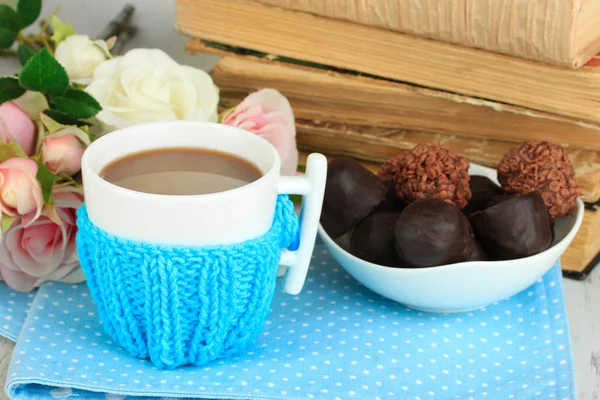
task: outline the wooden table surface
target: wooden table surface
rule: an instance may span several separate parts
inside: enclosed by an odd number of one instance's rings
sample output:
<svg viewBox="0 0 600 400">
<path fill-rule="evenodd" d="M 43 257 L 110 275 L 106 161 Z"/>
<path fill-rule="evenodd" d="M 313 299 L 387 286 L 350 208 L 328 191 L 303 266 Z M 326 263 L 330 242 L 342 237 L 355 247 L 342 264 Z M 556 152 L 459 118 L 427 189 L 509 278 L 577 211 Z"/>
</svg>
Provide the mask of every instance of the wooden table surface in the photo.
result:
<svg viewBox="0 0 600 400">
<path fill-rule="evenodd" d="M 9 363 L 12 353 L 14 347 L 13 343 L 4 338 L 0 336 L 0 387 L 3 388 L 5 381 L 8 370 Z M 3 389 L 0 391 L 0 400 L 5 400 L 9 398 L 5 394 Z"/>
<path fill-rule="evenodd" d="M 578 396 L 578 400 L 595 400 L 600 399 L 600 266 L 583 282 L 564 279 L 567 310 L 571 331 Z M 14 345 L 10 342 L 0 337 L 0 387 L 4 386 L 9 361 Z M 0 400 L 6 400 L 4 393 L 0 389 Z"/>
</svg>

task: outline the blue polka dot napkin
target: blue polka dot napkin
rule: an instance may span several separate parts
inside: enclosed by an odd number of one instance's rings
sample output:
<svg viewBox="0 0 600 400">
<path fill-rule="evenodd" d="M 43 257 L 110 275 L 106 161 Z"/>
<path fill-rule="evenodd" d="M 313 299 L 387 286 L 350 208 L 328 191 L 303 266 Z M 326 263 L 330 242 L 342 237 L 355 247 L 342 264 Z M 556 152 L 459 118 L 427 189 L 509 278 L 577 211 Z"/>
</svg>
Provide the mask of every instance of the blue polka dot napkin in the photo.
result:
<svg viewBox="0 0 600 400">
<path fill-rule="evenodd" d="M 560 269 L 558 264 L 541 280 L 521 294 L 482 310 L 456 315 L 433 315 L 410 310 L 371 292 L 349 277 L 322 247 L 318 247 L 305 289 L 299 296 L 285 295 L 278 290 L 264 331 L 253 349 L 236 357 L 215 362 L 205 367 L 191 367 L 168 371 L 158 370 L 149 362 L 133 358 L 113 343 L 103 330 L 85 285 L 46 284 L 38 292 L 16 347 L 7 382 L 7 392 L 14 399 L 51 399 L 77 396 L 95 399 L 108 399 L 172 397 L 215 399 L 364 399 L 575 399 L 570 343 L 562 291 Z"/>
<path fill-rule="evenodd" d="M 15 291 L 8 287 L 4 282 L 0 282 L 0 335 L 5 337 L 12 341 L 16 341 L 25 320 L 25 318 L 35 296 L 35 293 L 24 293 Z"/>
</svg>

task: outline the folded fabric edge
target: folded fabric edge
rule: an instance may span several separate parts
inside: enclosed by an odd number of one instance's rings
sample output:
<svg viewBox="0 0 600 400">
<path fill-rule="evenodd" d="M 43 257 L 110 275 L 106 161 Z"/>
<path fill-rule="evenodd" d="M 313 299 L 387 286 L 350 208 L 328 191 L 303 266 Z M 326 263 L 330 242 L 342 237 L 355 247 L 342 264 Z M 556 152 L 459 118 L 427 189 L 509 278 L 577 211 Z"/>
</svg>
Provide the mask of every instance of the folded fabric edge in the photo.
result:
<svg viewBox="0 0 600 400">
<path fill-rule="evenodd" d="M 224 393 L 203 391 L 191 392 L 157 391 L 147 392 L 143 392 L 132 390 L 117 390 L 105 388 L 76 384 L 69 386 L 64 386 L 52 385 L 52 381 L 37 379 L 17 379 L 9 382 L 7 378 L 7 383 L 5 386 L 5 392 L 12 400 L 18 400 L 19 390 L 24 390 L 33 385 L 45 386 L 54 389 L 61 390 L 77 390 L 121 396 L 142 397 L 154 397 L 158 399 L 162 397 L 170 399 L 177 398 L 212 399 L 235 400 L 235 399 L 252 400 L 284 400 L 285 397 L 262 396 L 249 393 L 247 394 Z M 67 393 L 62 393 L 62 397 L 68 397 Z"/>
<path fill-rule="evenodd" d="M 0 336 L 1 336 L 12 342 L 16 342 L 17 340 L 17 336 L 8 331 L 4 330 L 0 328 Z"/>
</svg>

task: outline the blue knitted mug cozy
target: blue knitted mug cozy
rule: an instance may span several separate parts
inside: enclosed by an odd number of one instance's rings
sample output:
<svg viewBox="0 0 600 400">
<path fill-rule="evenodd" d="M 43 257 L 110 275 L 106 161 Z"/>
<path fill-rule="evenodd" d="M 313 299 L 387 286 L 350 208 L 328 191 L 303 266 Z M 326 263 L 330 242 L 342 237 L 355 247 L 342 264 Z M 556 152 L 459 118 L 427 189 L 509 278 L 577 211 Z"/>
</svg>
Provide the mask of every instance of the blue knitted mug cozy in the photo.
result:
<svg viewBox="0 0 600 400">
<path fill-rule="evenodd" d="M 189 247 L 156 245 L 123 239 L 109 234 L 93 225 L 89 219 L 85 205 L 78 210 L 77 248 L 80 261 L 105 329 L 112 338 L 132 355 L 141 358 L 149 358 L 157 368 L 170 369 L 189 364 L 200 365 L 235 354 L 249 347 L 263 328 L 273 298 L 281 249 L 292 246 L 298 234 L 298 219 L 288 195 L 278 197 L 273 225 L 264 236 L 238 244 L 200 247 Z"/>
</svg>

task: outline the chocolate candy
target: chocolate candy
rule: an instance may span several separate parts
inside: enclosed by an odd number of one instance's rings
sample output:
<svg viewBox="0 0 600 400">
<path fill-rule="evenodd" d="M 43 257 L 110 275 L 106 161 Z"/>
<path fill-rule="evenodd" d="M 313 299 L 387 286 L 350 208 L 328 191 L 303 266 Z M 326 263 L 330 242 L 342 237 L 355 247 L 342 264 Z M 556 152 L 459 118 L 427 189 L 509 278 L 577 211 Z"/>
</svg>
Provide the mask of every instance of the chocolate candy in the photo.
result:
<svg viewBox="0 0 600 400">
<path fill-rule="evenodd" d="M 514 195 L 505 194 L 501 194 L 493 197 L 488 201 L 485 208 L 493 207 L 494 206 L 511 199 L 515 197 Z"/>
<path fill-rule="evenodd" d="M 385 187 L 379 178 L 353 159 L 347 158 L 340 158 L 329 162 L 323 207 L 320 220 L 325 231 L 333 238 L 338 238 L 355 226 L 368 215 L 382 202 L 386 192 Z"/>
<path fill-rule="evenodd" d="M 375 213 L 382 212 L 394 212 L 399 213 L 406 208 L 407 204 L 403 201 L 399 199 L 396 194 L 394 181 L 386 181 L 384 183 L 386 187 L 386 194 L 383 201 L 374 211 Z"/>
<path fill-rule="evenodd" d="M 377 174 L 384 182 L 389 181 L 395 181 L 395 179 L 399 169 L 399 163 L 406 155 L 406 153 L 401 153 L 389 159 L 383 164 L 381 166 Z"/>
<path fill-rule="evenodd" d="M 484 176 L 471 175 L 469 183 L 471 194 L 471 198 L 466 206 L 463 210 L 463 213 L 468 216 L 477 211 L 480 211 L 486 208 L 487 204 L 494 196 L 501 195 L 502 193 L 500 186 L 495 183 L 490 179 Z"/>
<path fill-rule="evenodd" d="M 428 143 L 426 144 L 418 145 L 409 153 L 397 160 L 397 172 L 395 176 L 397 196 L 408 203 L 425 198 L 439 198 L 462 209 L 466 206 L 471 197 L 469 182 L 470 178 L 468 173 L 469 165 L 468 161 L 453 151 L 447 149 L 437 143 Z"/>
<path fill-rule="evenodd" d="M 474 243 L 473 250 L 470 257 L 468 261 L 488 261 L 489 259 L 488 255 L 485 252 L 481 244 L 478 240 L 474 240 Z"/>
<path fill-rule="evenodd" d="M 400 213 L 381 212 L 372 214 L 358 224 L 354 231 L 351 242 L 351 253 L 357 257 L 376 264 L 395 267 L 399 266 L 399 260 L 395 248 L 395 225 Z"/>
<path fill-rule="evenodd" d="M 395 247 L 403 265 L 409 267 L 428 267 L 461 262 L 469 260 L 473 251 L 473 238 L 468 220 L 459 208 L 442 200 L 434 198 L 415 200 L 400 214 L 395 227 L 396 240 Z"/>
<path fill-rule="evenodd" d="M 335 243 L 343 249 L 348 252 L 350 252 L 351 240 L 352 236 L 354 232 L 354 229 L 351 229 L 351 230 L 347 232 L 341 236 L 335 239 L 334 240 Z"/>
<path fill-rule="evenodd" d="M 498 178 L 504 191 L 511 194 L 524 194 L 536 191 L 540 193 L 548 209 L 548 212 L 552 218 L 558 218 L 570 214 L 577 206 L 577 199 L 580 193 L 580 189 L 576 181 L 575 172 L 566 150 L 555 144 L 544 142 L 530 141 L 511 149 L 507 152 L 498 166 Z"/>
<path fill-rule="evenodd" d="M 527 194 L 510 199 L 471 215 L 471 221 L 475 234 L 491 260 L 506 260 L 522 258 L 536 254 L 547 249 L 552 240 L 552 233 L 549 215 L 542 196 L 536 192 Z"/>
</svg>

